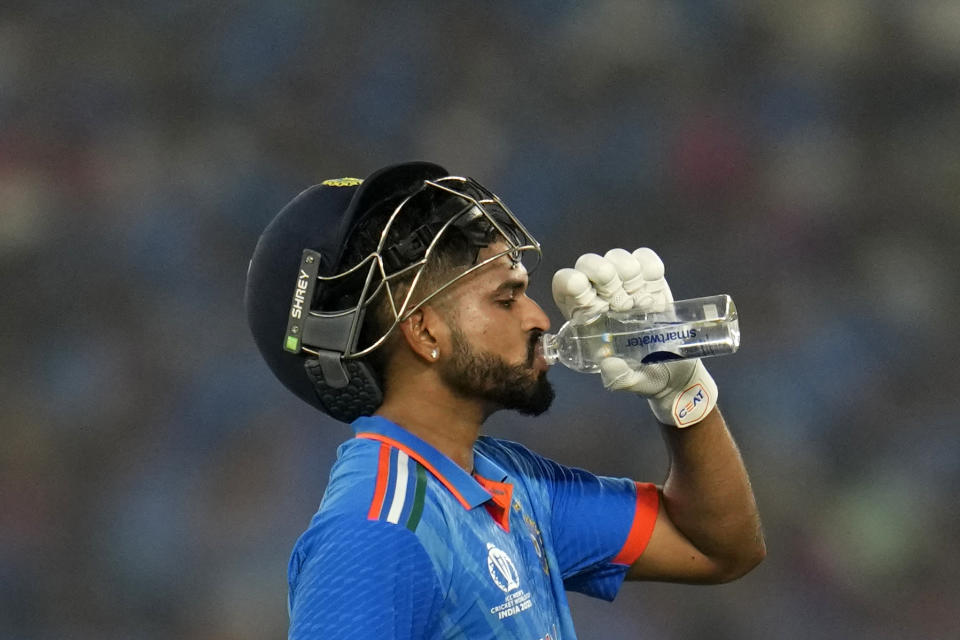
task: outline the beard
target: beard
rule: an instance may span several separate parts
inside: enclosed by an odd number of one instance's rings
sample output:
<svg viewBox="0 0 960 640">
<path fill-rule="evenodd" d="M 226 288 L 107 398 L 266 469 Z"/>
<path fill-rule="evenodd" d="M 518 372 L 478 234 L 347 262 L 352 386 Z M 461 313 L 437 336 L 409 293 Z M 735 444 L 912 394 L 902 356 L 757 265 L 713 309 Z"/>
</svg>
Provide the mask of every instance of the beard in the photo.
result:
<svg viewBox="0 0 960 640">
<path fill-rule="evenodd" d="M 462 332 L 456 327 L 452 327 L 451 335 L 453 348 L 453 354 L 441 364 L 440 375 L 449 386 L 464 396 L 478 398 L 493 406 L 494 410 L 503 409 L 515 410 L 524 415 L 536 416 L 546 412 L 555 396 L 552 386 L 546 377 L 546 371 L 538 372 L 534 369 L 535 347 L 541 332 L 533 332 L 529 341 L 527 361 L 523 364 L 510 365 L 498 356 L 488 353 L 480 353 L 473 349 Z"/>
</svg>

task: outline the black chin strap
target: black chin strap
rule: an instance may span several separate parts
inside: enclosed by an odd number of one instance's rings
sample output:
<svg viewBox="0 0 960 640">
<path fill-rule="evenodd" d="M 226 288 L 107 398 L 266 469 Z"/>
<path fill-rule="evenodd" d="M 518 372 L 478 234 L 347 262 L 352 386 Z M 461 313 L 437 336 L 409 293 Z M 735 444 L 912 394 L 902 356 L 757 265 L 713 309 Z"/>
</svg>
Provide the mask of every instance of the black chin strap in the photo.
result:
<svg viewBox="0 0 960 640">
<path fill-rule="evenodd" d="M 317 396 L 329 415 L 335 419 L 349 424 L 361 416 L 372 415 L 382 402 L 382 393 L 376 376 L 370 366 L 359 360 L 343 360 L 338 352 L 320 351 L 317 357 L 307 358 L 304 362 L 305 371 L 315 388 Z"/>
</svg>

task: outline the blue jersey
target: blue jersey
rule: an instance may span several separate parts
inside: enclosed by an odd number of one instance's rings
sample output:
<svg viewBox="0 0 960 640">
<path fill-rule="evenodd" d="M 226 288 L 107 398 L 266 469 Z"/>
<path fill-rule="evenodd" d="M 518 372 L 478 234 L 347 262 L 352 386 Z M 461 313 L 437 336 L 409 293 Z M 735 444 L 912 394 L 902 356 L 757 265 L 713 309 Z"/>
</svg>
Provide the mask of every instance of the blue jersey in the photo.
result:
<svg viewBox="0 0 960 640">
<path fill-rule="evenodd" d="M 656 487 L 623 479 L 600 477 L 550 461 L 515 443 L 482 436 L 474 447 L 474 474 L 469 474 L 440 452 L 401 427 L 377 416 L 358 419 L 354 424 L 357 437 L 341 446 L 320 509 L 294 547 L 289 568 L 290 639 L 464 639 L 571 640 L 575 637 L 565 589 L 612 600 L 624 578 L 627 567 L 643 552 L 653 528 L 659 505 Z"/>
</svg>

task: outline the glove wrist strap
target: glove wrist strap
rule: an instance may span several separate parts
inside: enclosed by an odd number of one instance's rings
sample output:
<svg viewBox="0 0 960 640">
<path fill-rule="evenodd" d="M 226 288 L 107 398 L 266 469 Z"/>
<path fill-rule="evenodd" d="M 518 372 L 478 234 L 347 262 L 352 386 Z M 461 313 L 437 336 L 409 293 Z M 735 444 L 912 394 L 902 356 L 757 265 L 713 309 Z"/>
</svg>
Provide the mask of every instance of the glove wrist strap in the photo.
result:
<svg viewBox="0 0 960 640">
<path fill-rule="evenodd" d="M 688 380 L 663 396 L 650 398 L 649 403 L 654 414 L 661 423 L 683 428 L 696 424 L 705 418 L 712 410 L 716 406 L 718 394 L 717 385 L 700 360 L 697 360 L 696 366 L 693 370 Z"/>
</svg>

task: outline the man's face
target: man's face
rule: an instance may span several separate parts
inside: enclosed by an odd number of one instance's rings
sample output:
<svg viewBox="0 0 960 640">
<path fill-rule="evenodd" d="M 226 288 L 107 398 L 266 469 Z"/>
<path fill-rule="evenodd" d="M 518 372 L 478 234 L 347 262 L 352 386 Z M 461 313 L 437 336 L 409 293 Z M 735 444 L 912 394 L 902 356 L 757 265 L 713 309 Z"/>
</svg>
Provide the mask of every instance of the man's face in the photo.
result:
<svg viewBox="0 0 960 640">
<path fill-rule="evenodd" d="M 526 295 L 528 276 L 522 264 L 512 262 L 508 256 L 503 256 L 452 287 L 443 305 L 449 328 L 449 357 L 440 360 L 440 374 L 448 385 L 463 395 L 483 400 L 492 409 L 512 409 L 527 415 L 540 415 L 550 406 L 555 393 L 545 375 L 548 367 L 539 348 L 539 337 L 549 326 L 549 320 L 540 307 Z M 502 250 L 504 245 L 496 244 L 481 251 L 480 260 Z"/>
</svg>

